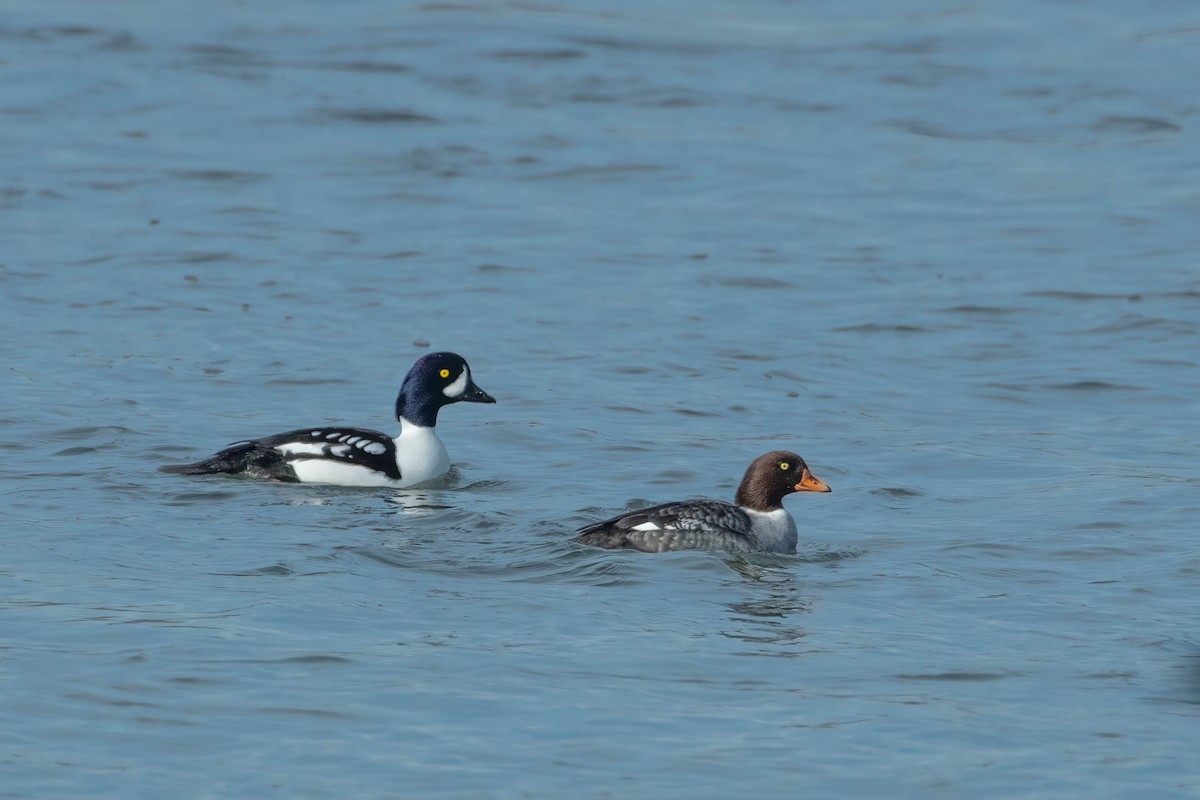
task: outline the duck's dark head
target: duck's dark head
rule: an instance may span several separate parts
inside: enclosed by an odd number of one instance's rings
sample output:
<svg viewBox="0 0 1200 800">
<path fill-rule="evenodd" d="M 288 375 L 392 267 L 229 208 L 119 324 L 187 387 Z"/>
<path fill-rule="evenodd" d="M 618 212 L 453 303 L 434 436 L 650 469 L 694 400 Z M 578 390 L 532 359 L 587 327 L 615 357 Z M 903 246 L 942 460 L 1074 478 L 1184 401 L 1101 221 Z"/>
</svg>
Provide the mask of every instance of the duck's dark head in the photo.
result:
<svg viewBox="0 0 1200 800">
<path fill-rule="evenodd" d="M 796 492 L 831 492 L 830 488 L 812 474 L 804 460 L 797 454 L 791 451 L 777 450 L 765 454 L 754 460 L 748 468 L 738 489 L 735 502 L 740 506 L 760 511 L 772 511 L 782 507 L 782 499 L 789 494 Z"/>
<path fill-rule="evenodd" d="M 495 399 L 475 384 L 468 364 L 460 355 L 448 352 L 439 352 L 426 355 L 416 361 L 404 380 L 395 404 L 396 417 L 418 426 L 431 427 L 436 424 L 437 413 L 443 406 L 458 402 L 496 403 Z"/>
</svg>

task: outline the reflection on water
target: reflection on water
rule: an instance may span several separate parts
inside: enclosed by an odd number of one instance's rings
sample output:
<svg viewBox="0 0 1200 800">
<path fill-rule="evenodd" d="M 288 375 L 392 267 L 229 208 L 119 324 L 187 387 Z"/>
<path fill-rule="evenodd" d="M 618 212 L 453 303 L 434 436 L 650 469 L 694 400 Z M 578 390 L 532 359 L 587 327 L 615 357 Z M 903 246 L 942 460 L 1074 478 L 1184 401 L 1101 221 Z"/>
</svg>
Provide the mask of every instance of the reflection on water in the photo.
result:
<svg viewBox="0 0 1200 800">
<path fill-rule="evenodd" d="M 806 636 L 805 629 L 795 624 L 797 615 L 808 613 L 815 601 L 813 597 L 804 595 L 792 572 L 788 568 L 789 558 L 752 555 L 728 558 L 726 562 L 736 573 L 753 584 L 754 596 L 726 605 L 732 615 L 729 620 L 733 627 L 722 631 L 722 635 L 755 646 L 739 655 L 778 657 L 800 655 L 804 650 L 795 648 Z"/>
</svg>

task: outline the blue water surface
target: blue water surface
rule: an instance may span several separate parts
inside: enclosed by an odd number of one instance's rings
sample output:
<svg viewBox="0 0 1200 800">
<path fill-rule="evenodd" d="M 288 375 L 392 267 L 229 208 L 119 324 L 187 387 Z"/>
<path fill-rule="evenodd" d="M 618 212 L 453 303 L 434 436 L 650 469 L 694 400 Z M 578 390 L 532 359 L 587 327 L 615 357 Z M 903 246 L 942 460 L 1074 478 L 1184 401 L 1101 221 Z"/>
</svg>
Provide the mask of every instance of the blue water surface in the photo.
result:
<svg viewBox="0 0 1200 800">
<path fill-rule="evenodd" d="M 1194 100 L 1200 9 L 1186 2 L 667 3 L 105 2 L 9 0 L 0 16 L 0 343 L 3 360 L 0 570 L 0 793 L 5 797 L 655 797 L 1178 797 L 1199 793 L 1200 637 L 1197 632 L 1200 376 L 1200 109 Z M 456 467 L 444 487 L 398 492 L 160 475 L 158 465 L 205 456 L 232 440 L 334 421 L 394 431 L 391 407 L 403 373 L 422 353 L 460 351 L 498 405 L 447 407 L 438 426 Z M 802 538 L 796 557 L 605 552 L 569 543 L 578 526 L 638 505 L 693 496 L 729 498 L 752 458 L 780 446 L 799 451 L 834 493 L 789 498 Z"/>
</svg>

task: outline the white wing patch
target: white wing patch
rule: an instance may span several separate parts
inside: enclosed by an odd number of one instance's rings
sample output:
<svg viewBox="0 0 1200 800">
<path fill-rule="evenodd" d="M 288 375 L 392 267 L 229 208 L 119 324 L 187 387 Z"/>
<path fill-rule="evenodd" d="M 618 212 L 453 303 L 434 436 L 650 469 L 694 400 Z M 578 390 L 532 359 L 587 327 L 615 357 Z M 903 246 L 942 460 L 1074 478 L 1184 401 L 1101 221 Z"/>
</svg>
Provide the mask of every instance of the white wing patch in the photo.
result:
<svg viewBox="0 0 1200 800">
<path fill-rule="evenodd" d="M 633 527 L 632 530 L 645 531 L 656 531 L 661 529 L 660 526 L 653 522 L 647 521 Z"/>
<path fill-rule="evenodd" d="M 372 455 L 383 455 L 387 449 L 386 444 L 366 438 L 338 432 L 313 431 L 312 436 L 319 439 L 323 437 L 325 441 L 311 442 L 289 442 L 276 446 L 276 450 L 285 455 L 323 456 L 327 455 L 339 458 L 346 458 L 354 448 Z M 330 446 L 327 442 L 334 443 Z"/>
<path fill-rule="evenodd" d="M 443 394 L 448 397 L 452 398 L 460 396 L 465 390 L 469 381 L 469 369 L 464 367 L 457 379 L 443 389 Z"/>
<path fill-rule="evenodd" d="M 289 442 L 276 446 L 276 450 L 286 455 L 324 455 L 324 444 L 319 444 L 296 442 Z"/>
</svg>

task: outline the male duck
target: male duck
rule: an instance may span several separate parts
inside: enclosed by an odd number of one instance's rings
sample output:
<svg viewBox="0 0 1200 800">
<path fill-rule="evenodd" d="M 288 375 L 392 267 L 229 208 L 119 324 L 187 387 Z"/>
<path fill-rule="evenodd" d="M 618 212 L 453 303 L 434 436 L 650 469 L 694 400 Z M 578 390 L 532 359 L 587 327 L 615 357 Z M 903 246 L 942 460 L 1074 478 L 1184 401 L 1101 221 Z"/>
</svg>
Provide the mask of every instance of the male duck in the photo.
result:
<svg viewBox="0 0 1200 800">
<path fill-rule="evenodd" d="M 430 353 L 417 360 L 404 379 L 394 408 L 401 430 L 395 439 L 374 430 L 339 426 L 304 428 L 259 439 L 237 442 L 209 458 L 194 463 L 161 466 L 163 472 L 186 474 L 242 473 L 271 480 L 351 486 L 404 488 L 426 483 L 444 475 L 451 468 L 447 451 L 434 430 L 439 409 L 455 402 L 493 403 L 497 402 L 473 382 L 467 361 L 455 353 Z"/>
</svg>

